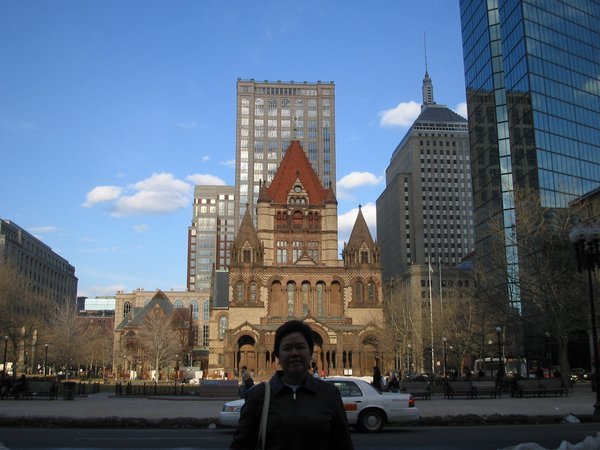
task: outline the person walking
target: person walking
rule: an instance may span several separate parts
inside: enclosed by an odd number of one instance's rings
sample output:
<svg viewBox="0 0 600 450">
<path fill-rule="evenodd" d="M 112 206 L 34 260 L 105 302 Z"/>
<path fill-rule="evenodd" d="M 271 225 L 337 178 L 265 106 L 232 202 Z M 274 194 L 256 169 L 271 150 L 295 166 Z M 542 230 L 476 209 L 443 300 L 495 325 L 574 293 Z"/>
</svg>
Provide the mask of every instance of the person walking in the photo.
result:
<svg viewBox="0 0 600 450">
<path fill-rule="evenodd" d="M 382 377 L 381 372 L 378 366 L 374 366 L 373 369 L 373 379 L 371 384 L 379 390 L 381 391 L 382 389 Z"/>
<path fill-rule="evenodd" d="M 314 343 L 312 329 L 302 321 L 292 320 L 283 324 L 276 330 L 273 353 L 278 358 L 281 368 L 267 382 L 258 384 L 246 393 L 246 401 L 241 410 L 240 417 L 230 448 L 237 450 L 254 450 L 259 448 L 259 431 L 267 383 L 270 388 L 264 450 L 287 449 L 338 450 L 353 450 L 346 414 L 340 393 L 334 385 L 313 377 L 309 372 Z"/>
</svg>

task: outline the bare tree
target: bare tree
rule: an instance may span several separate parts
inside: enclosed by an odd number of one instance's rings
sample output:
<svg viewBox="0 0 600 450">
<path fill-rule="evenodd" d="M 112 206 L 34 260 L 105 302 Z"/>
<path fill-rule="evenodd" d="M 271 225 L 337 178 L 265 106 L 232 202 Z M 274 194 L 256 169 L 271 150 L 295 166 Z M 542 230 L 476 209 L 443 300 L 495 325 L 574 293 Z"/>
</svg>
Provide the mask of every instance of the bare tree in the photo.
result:
<svg viewBox="0 0 600 450">
<path fill-rule="evenodd" d="M 518 330 L 532 339 L 543 340 L 544 333 L 548 333 L 557 344 L 562 376 L 567 377 L 569 372 L 567 349 L 570 334 L 581 331 L 587 321 L 585 297 L 580 289 L 586 284 L 580 282 L 580 276 L 576 270 L 572 247 L 568 240 L 568 232 L 577 219 L 577 211 L 565 208 L 548 208 L 541 205 L 539 195 L 528 189 L 515 189 L 515 216 L 519 219 L 506 230 L 500 219 L 491 223 L 490 251 L 477 270 L 478 294 L 480 299 L 503 315 L 507 327 Z M 513 297 L 519 300 L 517 305 L 506 304 L 506 293 L 512 288 Z M 523 339 L 522 334 L 514 339 L 519 342 Z"/>
<path fill-rule="evenodd" d="M 167 362 L 172 360 L 174 355 L 179 351 L 181 335 L 178 329 L 177 324 L 173 319 L 174 315 L 168 316 L 160 307 L 156 307 L 146 315 L 142 326 L 137 333 L 137 340 L 140 346 L 145 350 L 145 354 L 154 361 L 154 366 L 158 376 L 160 376 L 160 370 Z"/>
<path fill-rule="evenodd" d="M 54 362 L 60 367 L 65 367 L 68 376 L 71 366 L 77 365 L 84 360 L 86 340 L 86 328 L 85 323 L 80 320 L 75 303 L 66 302 L 55 307 L 50 323 L 49 328 L 50 341 L 49 352 Z"/>
</svg>

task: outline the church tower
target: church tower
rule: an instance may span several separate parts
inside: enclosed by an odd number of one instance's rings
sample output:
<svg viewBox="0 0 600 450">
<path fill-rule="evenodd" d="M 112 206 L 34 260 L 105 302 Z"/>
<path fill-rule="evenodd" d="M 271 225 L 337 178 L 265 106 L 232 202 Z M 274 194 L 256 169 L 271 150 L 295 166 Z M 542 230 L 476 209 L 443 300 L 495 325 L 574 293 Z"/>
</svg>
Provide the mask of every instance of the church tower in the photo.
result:
<svg viewBox="0 0 600 450">
<path fill-rule="evenodd" d="M 257 378 L 268 378 L 279 365 L 272 353 L 275 331 L 283 323 L 291 319 L 305 320 L 313 330 L 315 345 L 313 357 L 319 369 L 330 375 L 343 374 L 370 375 L 375 364 L 384 367 L 381 350 L 377 348 L 379 326 L 383 323 L 379 248 L 372 238 L 363 215 L 360 211 L 350 239 L 345 246 L 342 261 L 338 256 L 337 200 L 331 186 L 323 186 L 298 140 L 292 140 L 270 184 L 261 182 L 256 207 L 256 229 L 248 208 L 232 247 L 229 275 L 229 300 L 227 308 L 214 308 L 211 314 L 211 360 L 209 366 L 209 376 L 218 372 L 237 373 L 243 365 L 254 371 Z"/>
</svg>

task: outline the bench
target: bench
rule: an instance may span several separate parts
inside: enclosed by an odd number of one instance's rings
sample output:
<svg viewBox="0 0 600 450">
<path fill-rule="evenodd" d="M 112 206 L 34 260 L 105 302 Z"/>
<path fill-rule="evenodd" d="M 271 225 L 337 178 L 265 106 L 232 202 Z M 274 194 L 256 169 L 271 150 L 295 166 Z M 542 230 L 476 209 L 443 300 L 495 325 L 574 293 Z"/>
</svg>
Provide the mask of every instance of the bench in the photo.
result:
<svg viewBox="0 0 600 450">
<path fill-rule="evenodd" d="M 431 399 L 431 389 L 428 382 L 412 381 L 413 382 L 404 382 L 402 386 L 402 391 L 411 394 L 414 398 Z"/>
<path fill-rule="evenodd" d="M 28 380 L 26 390 L 22 394 L 24 398 L 28 398 L 32 399 L 36 397 L 40 397 L 45 396 L 51 399 L 56 399 L 58 391 L 56 383 L 53 381 L 48 381 Z"/>
<path fill-rule="evenodd" d="M 452 399 L 456 396 L 465 396 L 469 398 L 475 398 L 476 394 L 471 381 L 449 381 L 446 386 L 446 398 Z"/>
<path fill-rule="evenodd" d="M 497 386 L 495 381 L 473 381 L 472 385 L 475 396 L 476 397 L 488 395 L 492 397 L 496 398 L 501 396 L 501 389 Z"/>
<path fill-rule="evenodd" d="M 540 380 L 540 383 L 543 396 L 550 395 L 558 395 L 562 396 L 563 394 L 568 395 L 568 392 L 560 378 L 550 378 L 546 379 Z"/>
<path fill-rule="evenodd" d="M 521 398 L 528 396 L 535 396 L 539 397 L 543 394 L 543 390 L 542 385 L 539 380 L 535 379 L 526 379 L 522 380 L 517 380 L 516 385 L 516 390 L 513 395 Z"/>
</svg>

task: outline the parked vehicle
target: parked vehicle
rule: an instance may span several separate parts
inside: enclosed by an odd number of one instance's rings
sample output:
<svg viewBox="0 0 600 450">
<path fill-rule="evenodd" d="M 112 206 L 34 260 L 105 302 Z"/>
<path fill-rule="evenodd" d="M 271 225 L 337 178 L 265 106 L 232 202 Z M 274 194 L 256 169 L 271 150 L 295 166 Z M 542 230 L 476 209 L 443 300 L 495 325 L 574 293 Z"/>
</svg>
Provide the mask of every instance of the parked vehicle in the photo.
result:
<svg viewBox="0 0 600 450">
<path fill-rule="evenodd" d="M 349 377 L 330 377 L 322 380 L 326 382 L 333 383 L 340 391 L 347 415 L 349 425 L 353 426 L 364 432 L 380 432 L 385 424 L 394 424 L 418 421 L 420 417 L 419 411 L 414 402 L 412 395 L 404 393 L 380 392 L 366 381 L 361 379 Z M 223 426 L 236 426 L 239 420 L 241 409 L 244 403 L 243 398 L 225 403 L 219 415 L 219 423 Z"/>
<path fill-rule="evenodd" d="M 591 373 L 588 371 L 582 368 L 572 368 L 571 371 L 570 378 L 572 382 L 585 381 L 590 381 L 591 379 Z"/>
</svg>

